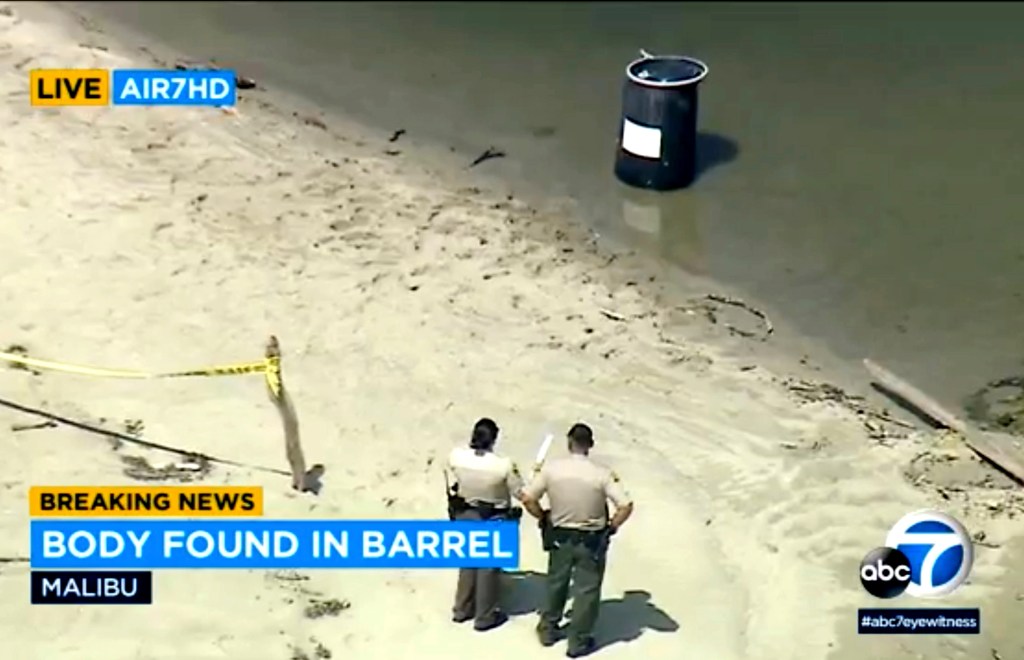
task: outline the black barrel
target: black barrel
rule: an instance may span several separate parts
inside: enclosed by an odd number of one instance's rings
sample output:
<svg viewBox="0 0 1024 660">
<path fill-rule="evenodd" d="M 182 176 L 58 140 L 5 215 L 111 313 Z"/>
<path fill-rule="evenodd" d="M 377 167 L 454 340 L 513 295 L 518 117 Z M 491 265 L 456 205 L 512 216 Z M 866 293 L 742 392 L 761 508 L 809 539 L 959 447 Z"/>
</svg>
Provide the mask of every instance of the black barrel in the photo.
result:
<svg viewBox="0 0 1024 660">
<path fill-rule="evenodd" d="M 708 66 L 694 58 L 679 56 L 643 56 L 627 65 L 622 97 L 622 122 L 614 174 L 627 185 L 656 190 L 672 190 L 689 186 L 696 178 L 696 156 L 698 101 L 697 86 L 708 74 Z"/>
</svg>

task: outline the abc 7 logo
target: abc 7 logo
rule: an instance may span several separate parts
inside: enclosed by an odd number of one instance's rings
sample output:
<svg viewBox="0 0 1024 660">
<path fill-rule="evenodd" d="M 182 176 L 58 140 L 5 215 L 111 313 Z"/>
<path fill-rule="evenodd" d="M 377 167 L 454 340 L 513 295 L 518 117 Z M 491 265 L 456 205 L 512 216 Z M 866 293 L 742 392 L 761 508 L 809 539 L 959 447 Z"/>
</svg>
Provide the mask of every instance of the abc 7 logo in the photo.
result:
<svg viewBox="0 0 1024 660">
<path fill-rule="evenodd" d="M 861 562 L 860 579 L 865 590 L 879 598 L 893 598 L 904 593 L 915 597 L 930 598 L 945 596 L 957 589 L 968 578 L 973 560 L 973 545 L 967 532 L 959 522 L 947 515 L 936 511 L 919 511 L 904 516 L 888 533 L 885 547 L 876 548 L 868 553 Z"/>
</svg>

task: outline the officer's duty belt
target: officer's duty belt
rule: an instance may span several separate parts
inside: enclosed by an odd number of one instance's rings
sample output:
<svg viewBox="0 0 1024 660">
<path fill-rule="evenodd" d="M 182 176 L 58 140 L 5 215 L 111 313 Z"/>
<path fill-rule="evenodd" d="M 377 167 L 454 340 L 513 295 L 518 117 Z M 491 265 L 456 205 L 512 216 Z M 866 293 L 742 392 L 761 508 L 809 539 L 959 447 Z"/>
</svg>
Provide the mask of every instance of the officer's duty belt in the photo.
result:
<svg viewBox="0 0 1024 660">
<path fill-rule="evenodd" d="M 466 508 L 479 513 L 482 519 L 486 520 L 497 517 L 512 519 L 519 519 L 522 510 L 517 507 L 498 507 L 494 505 L 482 503 L 477 504 L 467 504 Z"/>
<path fill-rule="evenodd" d="M 574 528 L 560 527 L 554 527 L 552 531 L 554 540 L 559 543 L 584 543 L 589 542 L 601 536 L 605 530 L 583 530 Z"/>
</svg>

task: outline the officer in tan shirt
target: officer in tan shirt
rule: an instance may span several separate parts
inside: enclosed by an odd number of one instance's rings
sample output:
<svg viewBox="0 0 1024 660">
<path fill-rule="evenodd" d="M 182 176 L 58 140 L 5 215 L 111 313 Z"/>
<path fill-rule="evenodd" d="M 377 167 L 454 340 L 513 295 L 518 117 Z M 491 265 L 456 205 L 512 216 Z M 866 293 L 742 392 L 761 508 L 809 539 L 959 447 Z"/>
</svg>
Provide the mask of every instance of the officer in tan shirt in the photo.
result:
<svg viewBox="0 0 1024 660">
<path fill-rule="evenodd" d="M 484 417 L 475 424 L 468 447 L 457 447 L 451 451 L 446 466 L 449 483 L 449 513 L 451 518 L 458 520 L 485 520 L 499 517 L 516 519 L 522 510 L 512 506 L 512 498 L 520 499 L 523 484 L 518 469 L 512 460 L 493 451 L 499 432 L 496 422 Z M 498 627 L 507 620 L 507 615 L 499 610 L 501 569 L 467 568 L 460 569 L 453 610 L 453 621 L 459 623 L 473 619 L 475 630 L 484 631 Z"/>
<path fill-rule="evenodd" d="M 574 589 L 572 613 L 568 631 L 567 657 L 576 658 L 591 654 L 597 648 L 592 633 L 598 614 L 609 539 L 634 511 L 632 501 L 614 472 L 590 459 L 589 453 L 593 445 L 593 432 L 586 424 L 574 424 L 568 434 L 570 456 L 547 462 L 524 491 L 521 500 L 525 508 L 540 520 L 545 548 L 549 554 L 546 601 L 537 630 L 541 643 L 548 647 L 556 642 L 571 583 Z M 544 511 L 538 502 L 546 493 L 551 510 Z M 609 519 L 607 503 L 609 499 L 616 508 Z"/>
</svg>

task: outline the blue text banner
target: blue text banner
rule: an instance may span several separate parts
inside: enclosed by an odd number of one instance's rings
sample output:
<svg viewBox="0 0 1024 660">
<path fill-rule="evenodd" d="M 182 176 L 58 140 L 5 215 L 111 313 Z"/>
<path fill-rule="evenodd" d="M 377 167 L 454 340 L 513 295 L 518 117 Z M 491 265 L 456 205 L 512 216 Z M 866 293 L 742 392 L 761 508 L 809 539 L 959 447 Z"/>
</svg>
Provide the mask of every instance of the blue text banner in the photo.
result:
<svg viewBox="0 0 1024 660">
<path fill-rule="evenodd" d="M 189 569 L 442 568 L 517 568 L 519 559 L 519 527 L 516 521 L 498 520 L 482 522 L 435 520 L 378 521 L 360 520 L 155 520 L 37 519 L 31 521 L 31 567 L 50 569 L 110 569 L 143 570 L 176 568 Z"/>
</svg>

